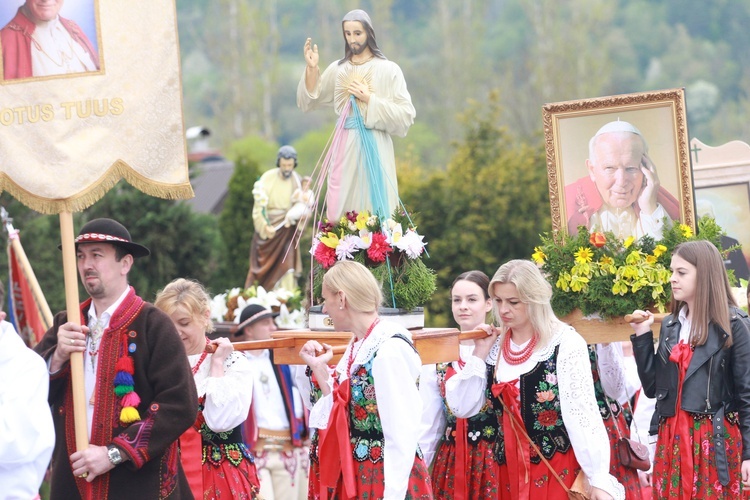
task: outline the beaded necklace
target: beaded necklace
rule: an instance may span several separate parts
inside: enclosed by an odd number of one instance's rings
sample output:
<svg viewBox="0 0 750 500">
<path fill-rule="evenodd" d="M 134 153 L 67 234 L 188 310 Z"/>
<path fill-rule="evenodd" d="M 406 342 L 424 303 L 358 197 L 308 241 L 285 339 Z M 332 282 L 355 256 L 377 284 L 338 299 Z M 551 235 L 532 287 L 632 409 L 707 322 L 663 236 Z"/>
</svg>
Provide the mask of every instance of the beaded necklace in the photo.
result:
<svg viewBox="0 0 750 500">
<path fill-rule="evenodd" d="M 208 352 L 204 350 L 195 366 L 192 367 L 192 374 L 195 375 L 198 371 L 202 363 L 206 358 L 208 354 Z M 209 339 L 206 339 L 206 346 L 210 343 Z"/>
<path fill-rule="evenodd" d="M 378 323 L 381 321 L 377 317 L 368 329 L 355 353 L 353 347 L 350 351 L 347 368 L 347 378 L 351 373 L 351 369 L 353 362 L 355 358 L 365 341 Z"/>
<path fill-rule="evenodd" d="M 533 352 L 537 342 L 537 335 L 532 336 L 532 337 L 525 347 L 518 351 L 514 351 L 511 347 L 511 336 L 512 332 L 509 328 L 505 335 L 502 345 L 502 355 L 506 362 L 511 365 L 519 365 L 527 361 Z"/>
</svg>

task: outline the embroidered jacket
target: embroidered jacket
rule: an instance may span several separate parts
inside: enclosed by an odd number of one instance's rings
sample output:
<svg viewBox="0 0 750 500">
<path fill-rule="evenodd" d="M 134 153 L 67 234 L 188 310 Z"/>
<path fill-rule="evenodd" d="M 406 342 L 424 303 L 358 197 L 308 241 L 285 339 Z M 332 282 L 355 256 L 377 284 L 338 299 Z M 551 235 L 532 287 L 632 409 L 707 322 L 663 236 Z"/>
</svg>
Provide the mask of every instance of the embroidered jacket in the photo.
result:
<svg viewBox="0 0 750 500">
<path fill-rule="evenodd" d="M 116 444 L 128 460 L 90 483 L 73 476 L 69 457 L 75 450 L 74 424 L 70 364 L 66 364 L 59 372 L 50 375 L 49 401 L 52 408 L 57 440 L 53 456 L 51 500 L 66 500 L 74 498 L 106 499 L 159 498 L 182 498 L 191 494 L 179 461 L 176 439 L 195 422 L 198 408 L 197 392 L 183 344 L 169 316 L 139 298 L 132 287 L 127 296 L 111 318 L 109 327 L 103 333 L 99 350 L 97 382 L 90 444 L 101 446 Z M 123 349 L 127 349 L 134 362 L 134 388 L 141 400 L 137 408 L 141 419 L 129 425 L 120 423 L 121 398 L 114 393 L 115 364 L 123 356 Z M 48 360 L 56 348 L 58 327 L 67 322 L 66 312 L 56 314 L 53 325 L 35 349 Z M 82 320 L 87 317 L 91 299 L 81 305 Z"/>
</svg>

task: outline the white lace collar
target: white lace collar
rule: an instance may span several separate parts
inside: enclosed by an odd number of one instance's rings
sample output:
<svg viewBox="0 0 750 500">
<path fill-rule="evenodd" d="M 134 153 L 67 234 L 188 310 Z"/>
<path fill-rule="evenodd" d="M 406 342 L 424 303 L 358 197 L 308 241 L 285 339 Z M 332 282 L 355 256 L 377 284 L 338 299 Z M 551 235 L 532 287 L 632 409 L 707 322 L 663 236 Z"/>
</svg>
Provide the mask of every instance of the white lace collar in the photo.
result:
<svg viewBox="0 0 750 500">
<path fill-rule="evenodd" d="M 410 332 L 398 324 L 385 320 L 381 320 L 373 329 L 368 337 L 363 341 L 351 341 L 344 354 L 337 365 L 336 370 L 338 374 L 343 374 L 346 370 L 350 354 L 354 348 L 355 356 L 352 367 L 365 365 L 376 353 L 382 344 L 384 342 L 397 335 L 402 335 L 411 342 L 413 337 Z"/>
</svg>

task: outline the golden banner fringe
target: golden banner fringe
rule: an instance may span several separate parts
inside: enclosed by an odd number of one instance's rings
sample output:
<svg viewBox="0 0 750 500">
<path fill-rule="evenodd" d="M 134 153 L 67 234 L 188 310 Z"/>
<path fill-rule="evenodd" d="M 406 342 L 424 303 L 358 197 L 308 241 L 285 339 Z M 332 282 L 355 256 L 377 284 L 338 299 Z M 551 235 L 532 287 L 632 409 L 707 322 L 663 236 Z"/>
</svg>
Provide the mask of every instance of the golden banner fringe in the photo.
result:
<svg viewBox="0 0 750 500">
<path fill-rule="evenodd" d="M 88 189 L 72 197 L 64 199 L 50 199 L 35 195 L 19 186 L 4 174 L 0 180 L 0 191 L 6 191 L 14 198 L 33 210 L 43 214 L 57 214 L 63 212 L 81 212 L 92 205 L 101 198 L 122 179 L 137 189 L 148 195 L 165 199 L 188 199 L 194 197 L 194 192 L 190 183 L 172 184 L 163 183 L 144 177 L 136 172 L 122 160 L 117 160 L 103 176 Z"/>
</svg>

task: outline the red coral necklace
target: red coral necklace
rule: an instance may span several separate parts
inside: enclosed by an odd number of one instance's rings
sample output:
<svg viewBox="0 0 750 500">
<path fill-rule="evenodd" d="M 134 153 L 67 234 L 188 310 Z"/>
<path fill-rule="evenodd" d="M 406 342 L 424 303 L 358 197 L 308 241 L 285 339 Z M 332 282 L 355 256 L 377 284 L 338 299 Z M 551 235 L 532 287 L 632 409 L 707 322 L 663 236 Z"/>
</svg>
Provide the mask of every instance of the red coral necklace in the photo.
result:
<svg viewBox="0 0 750 500">
<path fill-rule="evenodd" d="M 511 347 L 511 337 L 512 331 L 509 329 L 506 333 L 502 345 L 502 353 L 503 357 L 508 364 L 517 365 L 524 363 L 529 359 L 537 343 L 537 335 L 532 336 L 532 337 L 525 347 L 518 351 L 514 351 Z"/>
<path fill-rule="evenodd" d="M 194 376 L 198 371 L 201 365 L 206 358 L 207 356 L 208 352 L 204 350 L 196 364 L 192 368 L 192 372 Z M 206 340 L 206 345 L 210 344 L 210 342 L 208 338 Z"/>
<path fill-rule="evenodd" d="M 351 373 L 351 367 L 353 363 L 356 354 L 358 353 L 365 341 L 378 323 L 379 323 L 380 319 L 376 318 L 374 322 L 370 326 L 362 339 L 362 341 L 357 349 L 356 353 L 354 352 L 353 345 L 350 351 L 347 368 L 347 377 L 349 377 Z"/>
</svg>

